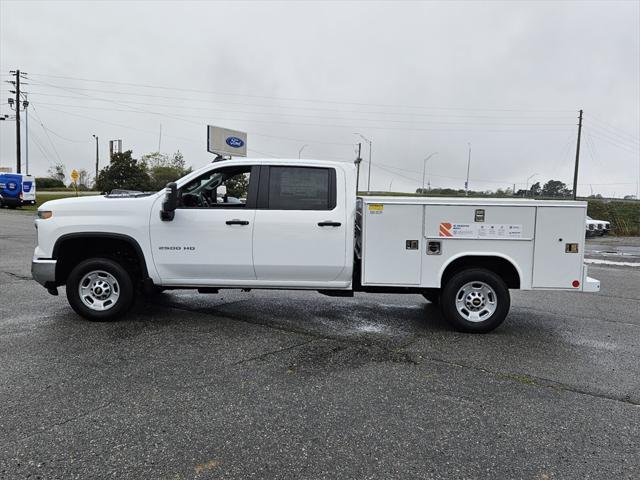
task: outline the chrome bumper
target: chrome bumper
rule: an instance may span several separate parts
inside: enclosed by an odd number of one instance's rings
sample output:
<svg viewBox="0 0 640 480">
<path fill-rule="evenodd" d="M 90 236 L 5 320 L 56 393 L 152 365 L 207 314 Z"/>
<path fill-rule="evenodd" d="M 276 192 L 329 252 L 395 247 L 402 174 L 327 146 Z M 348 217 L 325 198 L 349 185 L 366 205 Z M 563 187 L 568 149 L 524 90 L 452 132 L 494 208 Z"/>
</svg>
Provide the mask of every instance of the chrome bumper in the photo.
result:
<svg viewBox="0 0 640 480">
<path fill-rule="evenodd" d="M 33 258 L 32 262 L 31 271 L 33 279 L 42 285 L 47 288 L 55 287 L 55 282 L 56 260 L 48 259 L 43 259 Z"/>
</svg>

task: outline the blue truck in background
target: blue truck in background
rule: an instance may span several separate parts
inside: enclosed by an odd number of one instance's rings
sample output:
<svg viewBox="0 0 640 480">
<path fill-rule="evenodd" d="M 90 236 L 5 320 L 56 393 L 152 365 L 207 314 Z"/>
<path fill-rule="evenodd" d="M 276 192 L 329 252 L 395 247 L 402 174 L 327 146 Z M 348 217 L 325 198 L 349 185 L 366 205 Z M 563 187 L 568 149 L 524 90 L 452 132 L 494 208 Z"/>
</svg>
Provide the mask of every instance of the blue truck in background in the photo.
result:
<svg viewBox="0 0 640 480">
<path fill-rule="evenodd" d="M 0 206 L 5 206 L 11 208 L 15 208 L 24 205 L 34 205 L 36 202 L 36 189 L 35 178 L 30 175 L 11 173 L 0 173 Z"/>
</svg>

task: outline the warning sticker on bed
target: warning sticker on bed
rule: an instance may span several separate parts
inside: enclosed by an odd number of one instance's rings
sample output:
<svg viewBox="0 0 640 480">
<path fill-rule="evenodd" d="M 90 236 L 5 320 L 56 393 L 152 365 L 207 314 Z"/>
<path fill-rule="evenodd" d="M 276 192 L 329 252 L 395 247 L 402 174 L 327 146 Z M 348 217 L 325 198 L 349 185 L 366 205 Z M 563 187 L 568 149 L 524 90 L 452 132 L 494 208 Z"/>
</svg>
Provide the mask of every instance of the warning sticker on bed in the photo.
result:
<svg viewBox="0 0 640 480">
<path fill-rule="evenodd" d="M 368 205 L 369 213 L 372 214 L 382 214 L 384 209 L 384 205 L 382 204 L 370 204 Z"/>
<path fill-rule="evenodd" d="M 478 238 L 522 238 L 522 224 L 483 224 L 478 226 Z"/>
<path fill-rule="evenodd" d="M 439 237 L 464 238 L 476 238 L 497 239 L 522 238 L 522 224 L 479 224 L 457 223 L 441 222 L 439 225 Z"/>
<path fill-rule="evenodd" d="M 475 230 L 474 225 L 470 224 L 455 223 L 441 222 L 439 228 L 439 237 L 475 237 Z"/>
</svg>

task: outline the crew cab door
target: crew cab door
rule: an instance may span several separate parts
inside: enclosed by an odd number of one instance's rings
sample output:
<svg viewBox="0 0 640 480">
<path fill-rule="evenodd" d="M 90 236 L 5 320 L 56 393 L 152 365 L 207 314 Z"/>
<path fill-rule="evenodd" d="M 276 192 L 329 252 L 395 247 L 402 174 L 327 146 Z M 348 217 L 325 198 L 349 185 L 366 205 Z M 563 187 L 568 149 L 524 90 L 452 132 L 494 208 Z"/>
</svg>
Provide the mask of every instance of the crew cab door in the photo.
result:
<svg viewBox="0 0 640 480">
<path fill-rule="evenodd" d="M 225 166 L 221 165 L 182 186 L 178 192 L 178 204 L 173 221 L 161 221 L 159 212 L 162 199 L 156 202 L 150 223 L 151 244 L 155 266 L 164 285 L 225 285 L 242 284 L 256 278 L 253 266 L 252 251 L 258 172 L 259 167 L 247 165 Z"/>
<path fill-rule="evenodd" d="M 261 167 L 258 203 L 255 220 L 253 252 L 255 272 L 258 280 L 275 285 L 290 286 L 326 286 L 326 282 L 337 281 L 345 269 L 348 225 L 346 215 L 344 178 L 342 172 L 330 167 L 316 167 L 276 165 Z"/>
</svg>

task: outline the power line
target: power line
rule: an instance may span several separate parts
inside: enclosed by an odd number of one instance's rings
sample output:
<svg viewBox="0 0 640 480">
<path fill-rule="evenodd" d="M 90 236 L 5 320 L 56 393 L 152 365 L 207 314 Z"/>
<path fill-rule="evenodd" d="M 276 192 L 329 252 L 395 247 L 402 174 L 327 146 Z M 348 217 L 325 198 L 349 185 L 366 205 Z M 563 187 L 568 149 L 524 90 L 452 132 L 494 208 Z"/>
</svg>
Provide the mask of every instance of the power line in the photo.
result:
<svg viewBox="0 0 640 480">
<path fill-rule="evenodd" d="M 564 116 L 545 116 L 481 115 L 405 112 L 373 111 L 334 109 L 302 106 L 294 106 L 270 105 L 224 101 L 202 98 L 182 98 L 173 96 L 154 95 L 126 92 L 101 91 L 113 95 L 121 95 L 167 99 L 181 102 L 178 104 L 163 104 L 144 102 L 127 101 L 128 104 L 135 105 L 160 106 L 170 108 L 185 108 L 184 102 L 210 103 L 216 105 L 226 105 L 245 106 L 272 109 L 292 109 L 331 112 L 383 115 L 408 116 L 412 118 L 416 116 L 425 117 L 485 119 L 502 119 L 541 120 L 547 119 L 560 120 L 568 120 L 572 117 Z M 84 94 L 83 97 L 61 95 L 36 91 L 35 94 L 60 98 L 79 99 L 89 98 L 96 101 L 113 102 L 113 99 Z M 33 82 L 33 84 L 58 89 L 64 88 L 68 91 L 74 87 L 62 87 L 50 84 Z M 244 113 L 257 114 L 273 114 L 273 112 L 261 112 L 243 111 Z M 208 107 L 189 106 L 190 109 L 205 109 Z"/>
<path fill-rule="evenodd" d="M 34 114 L 40 125 L 45 133 L 46 136 L 50 143 L 57 158 L 60 163 L 63 163 L 61 157 L 60 157 L 54 144 L 50 137 L 46 128 L 37 111 L 37 110 L 35 106 L 32 102 L 31 105 L 33 108 Z"/>
<path fill-rule="evenodd" d="M 591 129 L 589 129 L 592 136 L 606 142 L 611 145 L 615 146 L 624 151 L 633 155 L 638 155 L 638 151 L 631 150 L 631 147 L 619 143 L 603 135 L 599 132 L 595 132 Z"/>
<path fill-rule="evenodd" d="M 563 128 L 572 128 L 572 126 L 567 124 L 560 124 L 554 128 L 549 130 L 543 130 L 537 129 L 533 131 L 494 128 L 486 129 L 484 125 L 467 125 L 459 124 L 461 128 L 423 128 L 399 127 L 376 125 L 345 124 L 325 123 L 290 122 L 284 121 L 250 119 L 227 116 L 217 117 L 228 120 L 273 125 L 278 125 L 295 126 L 348 129 L 367 129 L 397 131 L 434 132 L 449 132 L 472 131 L 479 131 L 487 133 L 509 133 L 532 134 L 538 134 L 542 132 L 556 132 Z M 174 116 L 167 115 L 157 112 L 153 112 L 154 114 L 168 118 L 181 120 L 191 124 L 201 125 L 201 122 L 192 121 Z M 188 118 L 195 118 L 208 119 L 211 117 L 188 116 Z M 123 110 L 102 108 L 100 109 L 111 111 L 121 111 Z M 145 113 L 126 110 L 123 112 L 136 113 Z M 550 125 L 541 125 L 539 127 L 550 128 Z M 509 125 L 509 127 L 516 127 L 524 125 Z M 75 107 L 73 106 L 63 105 L 67 107 Z M 46 105 L 41 102 L 40 105 Z"/>
<path fill-rule="evenodd" d="M 462 122 L 429 121 L 419 120 L 415 121 L 405 120 L 386 120 L 386 122 L 411 125 L 420 124 L 447 125 L 474 126 L 482 127 L 486 126 L 491 127 L 567 127 L 571 124 L 565 123 L 484 123 Z M 186 121 L 187 118 L 211 118 L 198 115 L 175 115 L 169 116 L 165 113 L 161 112 L 142 111 L 115 109 L 83 105 L 74 105 L 38 102 L 41 105 L 64 106 L 74 108 L 141 113 L 149 113 L 175 119 Z M 344 120 L 344 117 L 317 116 L 310 115 L 290 114 L 283 114 L 260 112 L 244 112 L 230 111 L 234 113 L 245 113 L 249 115 L 264 115 L 290 117 L 294 117 L 315 118 L 325 120 Z M 373 118 L 349 118 L 347 120 L 373 122 L 379 122 L 380 120 Z M 201 109 L 208 111 L 228 112 L 231 110 Z M 346 145 L 352 146 L 352 144 L 333 142 L 329 142 L 333 144 Z M 244 118 L 232 117 L 225 117 L 237 120 L 245 120 Z M 121 102 L 117 104 L 128 107 L 128 104 Z M 250 119 L 250 121 L 256 121 L 265 122 L 261 120 Z M 268 123 L 274 123 L 270 119 Z"/>
<path fill-rule="evenodd" d="M 623 139 L 618 137 L 613 134 L 594 125 L 590 125 L 589 128 L 593 131 L 612 140 L 613 141 L 628 147 L 632 149 L 636 149 L 640 150 L 640 143 L 635 143 L 629 140 Z"/>
<path fill-rule="evenodd" d="M 285 97 L 262 95 L 219 92 L 207 90 L 193 89 L 144 84 L 140 83 L 120 82 L 109 80 L 91 79 L 65 76 L 42 74 L 31 74 L 35 76 L 66 79 L 109 84 L 176 91 L 180 91 L 221 96 L 269 99 L 269 100 L 292 101 L 311 103 L 322 103 L 346 105 L 371 106 L 416 109 L 449 110 L 476 111 L 493 111 L 546 112 L 570 112 L 573 110 L 547 109 L 533 109 L 495 108 L 457 107 L 438 107 L 428 106 L 381 104 L 373 103 L 348 101 L 308 99 L 291 97 Z M 88 91 L 92 90 L 97 91 L 96 89 L 84 89 Z"/>
<path fill-rule="evenodd" d="M 620 134 L 629 137 L 634 140 L 640 141 L 640 136 L 635 135 L 628 132 L 610 123 L 600 119 L 596 116 L 590 115 L 590 118 L 601 124 L 606 128 L 617 131 Z"/>
</svg>

